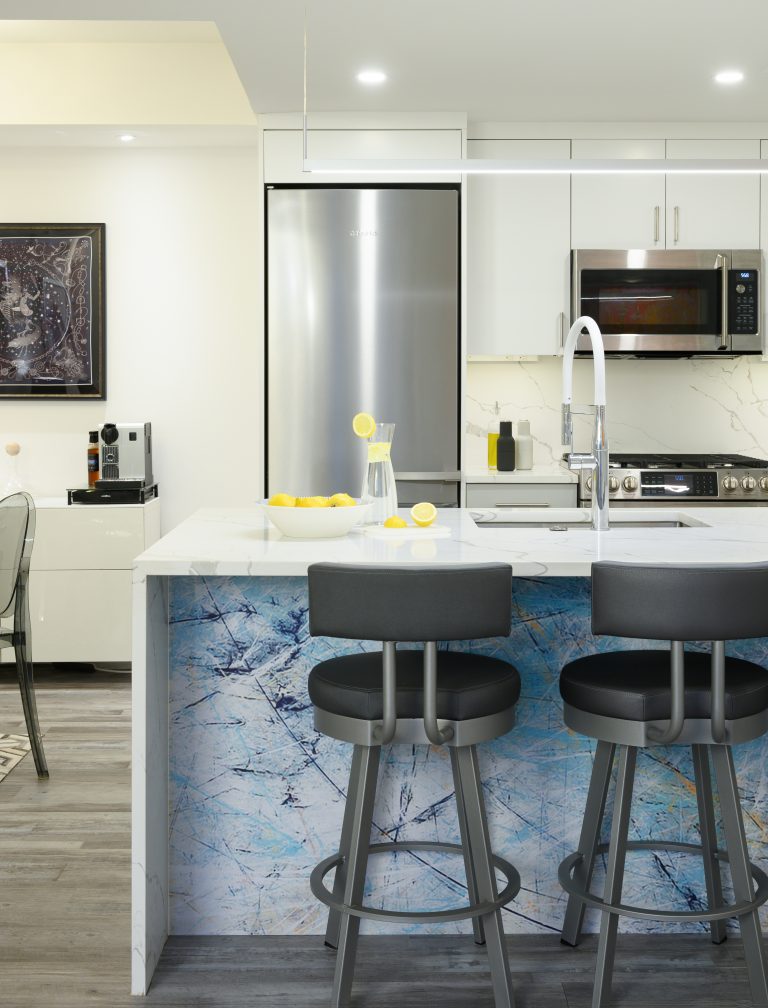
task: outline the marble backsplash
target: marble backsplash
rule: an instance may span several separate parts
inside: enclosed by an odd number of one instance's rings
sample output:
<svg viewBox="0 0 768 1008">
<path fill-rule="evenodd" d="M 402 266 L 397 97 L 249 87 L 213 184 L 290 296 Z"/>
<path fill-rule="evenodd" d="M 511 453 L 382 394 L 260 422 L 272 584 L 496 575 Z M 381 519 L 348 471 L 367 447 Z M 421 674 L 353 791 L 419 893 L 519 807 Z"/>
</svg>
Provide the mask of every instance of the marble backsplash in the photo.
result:
<svg viewBox="0 0 768 1008">
<path fill-rule="evenodd" d="M 768 363 L 756 358 L 743 357 L 727 360 L 608 360 L 607 365 L 607 426 L 610 448 L 615 451 L 684 451 L 737 452 L 768 459 Z M 501 419 L 531 421 L 535 465 L 553 464 L 560 456 L 561 360 L 555 357 L 522 362 L 476 362 L 467 365 L 466 426 L 464 469 L 485 469 L 487 424 L 493 419 L 494 403 L 499 402 Z M 593 397 L 591 360 L 576 360 L 574 372 L 574 403 L 592 403 Z M 574 449 L 587 451 L 591 442 L 592 419 L 588 415 L 574 418 Z"/>
</svg>

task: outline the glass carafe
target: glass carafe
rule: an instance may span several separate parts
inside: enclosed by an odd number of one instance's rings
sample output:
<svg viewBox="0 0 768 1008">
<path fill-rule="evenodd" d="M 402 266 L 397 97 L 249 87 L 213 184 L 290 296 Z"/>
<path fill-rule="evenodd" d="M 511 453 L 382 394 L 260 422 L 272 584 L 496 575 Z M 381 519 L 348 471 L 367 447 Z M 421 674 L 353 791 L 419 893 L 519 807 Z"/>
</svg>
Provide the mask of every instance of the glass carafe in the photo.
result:
<svg viewBox="0 0 768 1008">
<path fill-rule="evenodd" d="M 395 514 L 398 505 L 396 483 L 391 461 L 391 448 L 395 427 L 395 423 L 377 423 L 373 435 L 368 439 L 367 450 L 367 465 L 361 493 L 361 502 L 372 505 L 366 517 L 366 524 L 381 524 L 389 517 Z"/>
</svg>

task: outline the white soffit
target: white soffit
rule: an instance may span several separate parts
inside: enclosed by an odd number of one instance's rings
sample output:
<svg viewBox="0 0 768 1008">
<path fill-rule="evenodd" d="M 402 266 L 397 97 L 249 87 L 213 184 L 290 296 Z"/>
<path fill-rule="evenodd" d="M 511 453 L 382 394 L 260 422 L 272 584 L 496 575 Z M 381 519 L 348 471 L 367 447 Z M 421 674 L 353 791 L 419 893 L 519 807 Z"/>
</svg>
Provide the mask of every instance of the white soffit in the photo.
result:
<svg viewBox="0 0 768 1008">
<path fill-rule="evenodd" d="M 0 91 L 6 99 L 0 106 L 0 125 L 78 125 L 117 124 L 243 125 L 255 123 L 255 115 L 214 22 L 37 21 L 0 22 Z"/>
</svg>

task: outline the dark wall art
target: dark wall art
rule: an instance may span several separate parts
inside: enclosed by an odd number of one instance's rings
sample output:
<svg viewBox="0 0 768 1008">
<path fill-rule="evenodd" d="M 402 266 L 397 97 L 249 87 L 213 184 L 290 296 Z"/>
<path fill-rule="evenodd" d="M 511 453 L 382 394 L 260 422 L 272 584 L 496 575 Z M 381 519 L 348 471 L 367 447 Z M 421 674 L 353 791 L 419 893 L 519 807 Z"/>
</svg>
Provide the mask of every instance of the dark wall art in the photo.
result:
<svg viewBox="0 0 768 1008">
<path fill-rule="evenodd" d="M 104 258 L 105 228 L 103 224 L 77 225 L 20 225 L 0 224 L 0 396 L 23 398 L 105 397 L 104 298 Z"/>
</svg>

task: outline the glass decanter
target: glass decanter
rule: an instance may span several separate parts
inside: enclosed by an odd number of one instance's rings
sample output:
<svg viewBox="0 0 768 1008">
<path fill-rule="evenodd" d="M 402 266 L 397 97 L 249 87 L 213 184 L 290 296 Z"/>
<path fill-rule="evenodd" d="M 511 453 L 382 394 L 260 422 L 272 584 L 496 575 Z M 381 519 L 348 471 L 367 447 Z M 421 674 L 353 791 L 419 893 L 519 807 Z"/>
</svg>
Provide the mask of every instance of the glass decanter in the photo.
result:
<svg viewBox="0 0 768 1008">
<path fill-rule="evenodd" d="M 367 503 L 371 505 L 366 518 L 366 524 L 381 524 L 389 517 L 395 514 L 398 506 L 395 478 L 391 460 L 391 448 L 395 427 L 395 423 L 377 423 L 374 432 L 368 440 L 367 449 L 367 466 L 361 492 L 361 503 Z"/>
</svg>

